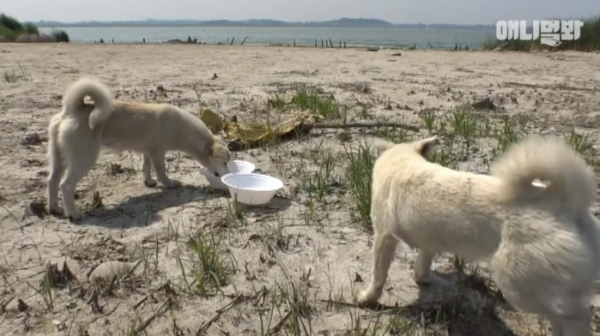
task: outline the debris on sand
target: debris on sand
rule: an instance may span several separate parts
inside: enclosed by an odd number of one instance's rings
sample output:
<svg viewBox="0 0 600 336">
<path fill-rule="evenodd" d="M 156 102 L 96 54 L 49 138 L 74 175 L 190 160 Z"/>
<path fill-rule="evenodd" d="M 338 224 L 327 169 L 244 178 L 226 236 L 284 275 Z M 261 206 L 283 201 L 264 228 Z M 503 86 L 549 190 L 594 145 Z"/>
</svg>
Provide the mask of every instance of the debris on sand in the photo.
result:
<svg viewBox="0 0 600 336">
<path fill-rule="evenodd" d="M 43 281 L 48 281 L 51 287 L 55 288 L 58 287 L 63 287 L 69 283 L 73 281 L 77 281 L 77 279 L 70 269 L 65 260 L 63 263 L 62 269 L 58 269 L 58 264 L 49 263 L 47 264 L 45 276 Z"/>
<path fill-rule="evenodd" d="M 490 97 L 487 97 L 483 99 L 474 103 L 471 105 L 474 109 L 479 110 L 495 110 L 496 108 Z"/>
<path fill-rule="evenodd" d="M 42 139 L 38 133 L 33 133 L 26 135 L 25 139 L 22 142 L 23 145 L 40 145 L 45 140 L 43 139 Z"/>
<path fill-rule="evenodd" d="M 44 219 L 47 214 L 48 214 L 45 208 L 45 204 L 43 201 L 39 200 L 33 200 L 29 205 L 29 207 L 26 212 L 27 215 L 34 215 L 41 219 Z"/>
<path fill-rule="evenodd" d="M 121 278 L 133 272 L 140 263 L 140 260 L 136 263 L 132 262 L 108 261 L 101 264 L 94 269 L 89 276 L 89 280 L 102 280 L 107 282 L 111 282 L 114 278 Z"/>
</svg>

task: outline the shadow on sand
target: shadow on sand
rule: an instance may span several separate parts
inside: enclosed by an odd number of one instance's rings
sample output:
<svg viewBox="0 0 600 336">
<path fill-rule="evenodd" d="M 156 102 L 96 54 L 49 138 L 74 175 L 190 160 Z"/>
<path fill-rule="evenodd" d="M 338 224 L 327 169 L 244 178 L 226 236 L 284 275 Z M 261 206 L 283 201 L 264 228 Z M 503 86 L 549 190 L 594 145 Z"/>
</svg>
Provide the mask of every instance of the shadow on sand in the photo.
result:
<svg viewBox="0 0 600 336">
<path fill-rule="evenodd" d="M 388 326 L 390 333 L 396 335 L 412 335 L 412 330 L 425 330 L 423 335 L 474 336 L 517 336 L 498 315 L 498 309 L 510 310 L 514 309 L 504 299 L 501 293 L 488 288 L 487 280 L 474 274 L 459 274 L 458 272 L 442 274 L 433 271 L 431 284 L 419 286 L 419 298 L 412 303 L 404 306 L 389 306 L 380 304 L 364 308 L 375 313 L 371 316 L 374 320 L 381 313 L 392 317 Z"/>
</svg>

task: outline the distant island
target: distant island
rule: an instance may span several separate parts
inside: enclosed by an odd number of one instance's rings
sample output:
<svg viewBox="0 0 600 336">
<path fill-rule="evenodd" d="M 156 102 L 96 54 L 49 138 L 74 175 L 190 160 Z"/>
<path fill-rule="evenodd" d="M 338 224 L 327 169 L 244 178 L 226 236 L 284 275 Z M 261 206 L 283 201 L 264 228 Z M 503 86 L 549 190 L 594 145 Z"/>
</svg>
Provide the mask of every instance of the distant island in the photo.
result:
<svg viewBox="0 0 600 336">
<path fill-rule="evenodd" d="M 277 20 L 265 19 L 244 20 L 240 21 L 222 20 L 173 20 L 151 19 L 136 21 L 91 21 L 69 22 L 45 21 L 31 22 L 39 27 L 137 27 L 160 26 L 164 27 L 171 26 L 192 26 L 215 27 L 329 27 L 333 28 L 337 27 L 342 28 L 393 28 L 438 29 L 450 28 L 459 29 L 486 30 L 493 29 L 494 25 L 467 25 L 445 24 L 394 24 L 383 20 L 367 18 L 342 18 L 337 20 L 323 21 L 295 22 L 289 22 Z"/>
</svg>

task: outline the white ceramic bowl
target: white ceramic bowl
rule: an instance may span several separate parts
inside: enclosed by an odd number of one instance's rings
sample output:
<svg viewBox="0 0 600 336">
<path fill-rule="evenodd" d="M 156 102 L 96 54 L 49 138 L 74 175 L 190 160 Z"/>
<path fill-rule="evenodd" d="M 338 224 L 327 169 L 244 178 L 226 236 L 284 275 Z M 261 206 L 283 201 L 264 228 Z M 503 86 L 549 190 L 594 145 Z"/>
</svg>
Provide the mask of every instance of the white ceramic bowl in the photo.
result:
<svg viewBox="0 0 600 336">
<path fill-rule="evenodd" d="M 240 203 L 248 205 L 262 205 L 267 203 L 271 200 L 278 190 L 283 187 L 283 182 L 277 178 L 266 175 L 253 173 L 238 173 L 234 174 L 228 174 L 222 177 L 222 181 L 229 189 L 232 198 L 237 200 Z"/>
<path fill-rule="evenodd" d="M 230 173 L 252 173 L 255 169 L 255 165 L 250 162 L 246 161 L 238 160 L 233 160 L 228 163 L 228 166 Z M 211 187 L 219 189 L 227 190 L 229 188 L 222 182 L 221 177 L 215 176 L 213 172 L 210 172 L 206 167 L 201 167 L 200 172 L 208 181 Z"/>
</svg>

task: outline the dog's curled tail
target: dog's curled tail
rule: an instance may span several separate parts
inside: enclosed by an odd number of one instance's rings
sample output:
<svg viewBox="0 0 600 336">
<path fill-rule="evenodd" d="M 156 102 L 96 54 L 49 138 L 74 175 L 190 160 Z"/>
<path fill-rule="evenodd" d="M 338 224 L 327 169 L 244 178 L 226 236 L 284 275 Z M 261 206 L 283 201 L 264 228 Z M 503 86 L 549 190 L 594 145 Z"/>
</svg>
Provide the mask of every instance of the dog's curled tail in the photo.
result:
<svg viewBox="0 0 600 336">
<path fill-rule="evenodd" d="M 114 111 L 113 102 L 113 96 L 109 88 L 94 78 L 87 77 L 83 77 L 78 80 L 69 86 L 62 100 L 63 106 L 67 114 L 72 114 L 79 113 L 84 102 L 84 98 L 88 96 L 93 100 L 95 107 L 91 114 L 90 114 L 88 123 L 90 128 L 94 129 L 99 125 L 105 122 Z"/>
<path fill-rule="evenodd" d="M 595 200 L 595 194 L 596 188 L 594 174 L 583 158 L 576 153 L 566 142 L 556 137 L 533 135 L 514 145 L 496 162 L 491 166 L 491 173 L 505 182 L 507 195 L 511 201 L 528 200 L 532 201 L 538 200 L 551 202 L 562 210 L 571 211 L 578 213 L 588 211 Z M 536 179 L 545 184 L 542 188 L 532 184 Z"/>
</svg>

